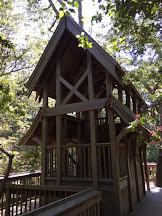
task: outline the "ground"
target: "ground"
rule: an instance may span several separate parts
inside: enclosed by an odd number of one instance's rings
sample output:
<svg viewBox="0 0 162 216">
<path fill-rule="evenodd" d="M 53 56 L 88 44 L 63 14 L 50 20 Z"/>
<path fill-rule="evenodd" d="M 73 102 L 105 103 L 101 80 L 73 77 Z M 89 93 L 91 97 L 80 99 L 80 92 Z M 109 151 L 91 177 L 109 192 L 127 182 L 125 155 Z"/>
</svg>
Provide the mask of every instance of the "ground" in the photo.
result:
<svg viewBox="0 0 162 216">
<path fill-rule="evenodd" d="M 151 186 L 151 190 L 146 193 L 146 195 L 140 203 L 139 202 L 133 212 L 130 213 L 129 216 L 162 216 L 162 188 L 158 187 L 157 187 L 152 183 L 149 185 Z"/>
</svg>

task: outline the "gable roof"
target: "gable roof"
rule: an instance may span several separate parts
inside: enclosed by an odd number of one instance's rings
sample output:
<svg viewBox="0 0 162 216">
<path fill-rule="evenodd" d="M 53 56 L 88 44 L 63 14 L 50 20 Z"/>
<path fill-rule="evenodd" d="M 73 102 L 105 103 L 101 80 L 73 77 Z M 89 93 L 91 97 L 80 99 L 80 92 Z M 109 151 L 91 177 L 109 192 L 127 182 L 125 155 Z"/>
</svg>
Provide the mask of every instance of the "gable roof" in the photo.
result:
<svg viewBox="0 0 162 216">
<path fill-rule="evenodd" d="M 43 73 L 44 69 L 57 45 L 66 28 L 75 38 L 77 34 L 81 34 L 83 31 L 88 38 L 91 43 L 92 41 L 93 46 L 92 48 L 88 48 L 89 52 L 96 57 L 101 63 L 110 73 L 115 79 L 119 79 L 114 68 L 118 65 L 116 61 L 106 52 L 83 30 L 73 19 L 68 16 L 64 16 L 60 22 L 56 30 L 50 40 L 35 69 L 28 82 L 26 86 L 32 91 L 42 73 Z"/>
<path fill-rule="evenodd" d="M 46 76 L 48 69 L 46 69 L 47 66 L 51 60 L 52 56 L 54 56 L 55 62 L 52 60 L 53 66 L 56 61 L 58 57 L 58 52 L 60 51 L 60 46 L 58 50 L 58 45 L 61 39 L 67 30 L 69 34 L 70 32 L 70 37 L 72 37 L 76 39 L 76 35 L 81 34 L 83 31 L 88 38 L 89 42 L 92 42 L 92 48 L 88 48 L 88 50 L 97 60 L 105 69 L 108 73 L 109 72 L 114 79 L 115 80 L 123 86 L 122 77 L 125 74 L 116 61 L 103 49 L 98 45 L 98 43 L 89 36 L 73 19 L 68 16 L 64 16 L 61 20 L 56 30 L 51 38 L 40 59 L 37 65 L 26 86 L 29 90 L 30 92 L 34 90 L 36 90 L 36 86 L 41 86 L 40 82 L 39 81 L 42 75 Z M 143 102 L 141 103 L 145 103 L 138 92 L 132 84 L 131 83 L 131 87 L 137 96 Z M 66 42 L 65 39 L 60 42 L 63 43 L 68 44 L 68 38 Z M 64 47 L 64 46 L 61 47 L 62 51 Z"/>
</svg>

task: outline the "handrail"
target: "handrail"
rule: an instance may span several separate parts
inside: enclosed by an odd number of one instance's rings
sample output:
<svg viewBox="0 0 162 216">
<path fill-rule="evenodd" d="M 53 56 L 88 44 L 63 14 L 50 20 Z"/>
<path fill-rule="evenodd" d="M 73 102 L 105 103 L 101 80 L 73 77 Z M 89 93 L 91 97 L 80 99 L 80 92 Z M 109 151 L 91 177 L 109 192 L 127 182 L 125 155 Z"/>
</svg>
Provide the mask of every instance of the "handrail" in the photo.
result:
<svg viewBox="0 0 162 216">
<path fill-rule="evenodd" d="M 2 215 L 10 215 L 10 211 L 13 215 L 21 215 L 30 211 L 32 211 L 41 207 L 47 205 L 63 198 L 67 197 L 84 190 L 88 188 L 78 187 L 64 186 L 44 185 L 22 185 L 6 184 L 5 187 L 5 192 L 0 200 L 1 205 L 0 206 L 0 210 L 2 213 Z"/>
<path fill-rule="evenodd" d="M 91 189 L 88 189 L 60 200 L 32 211 L 23 215 L 28 216 L 35 216 L 37 215 L 42 216 L 49 215 L 53 216 L 57 216 L 61 215 L 62 216 L 72 215 L 74 216 L 79 215 L 86 212 L 91 209 L 93 215 L 95 216 L 99 216 L 100 214 L 100 209 L 99 204 L 101 201 L 101 196 L 102 192 L 94 190 L 90 188 Z"/>
<path fill-rule="evenodd" d="M 6 183 L 19 184 L 30 184 L 33 183 L 29 180 L 33 180 L 34 182 L 34 184 L 39 184 L 40 182 L 41 181 L 37 178 L 40 178 L 41 172 L 40 170 L 36 170 L 38 171 L 30 172 L 26 172 L 11 174 L 9 175 Z M 0 177 L 0 185 L 2 182 L 4 177 L 2 177 L 4 176 Z"/>
</svg>

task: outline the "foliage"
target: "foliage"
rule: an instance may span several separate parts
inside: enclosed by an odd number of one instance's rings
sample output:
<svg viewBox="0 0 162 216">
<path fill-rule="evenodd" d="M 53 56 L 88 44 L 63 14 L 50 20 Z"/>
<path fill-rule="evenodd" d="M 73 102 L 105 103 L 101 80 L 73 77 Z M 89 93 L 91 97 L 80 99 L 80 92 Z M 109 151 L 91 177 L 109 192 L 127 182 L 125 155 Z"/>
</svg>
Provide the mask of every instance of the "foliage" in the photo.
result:
<svg viewBox="0 0 162 216">
<path fill-rule="evenodd" d="M 92 48 L 92 43 L 88 41 L 87 35 L 86 37 L 84 32 L 82 32 L 81 35 L 76 35 L 76 39 L 77 37 L 79 42 L 78 47 L 80 47 L 84 49 L 84 50 L 88 48 Z"/>
<path fill-rule="evenodd" d="M 40 156 L 40 152 L 38 147 L 32 150 L 28 147 L 24 147 L 18 146 L 18 144 L 23 135 L 27 132 L 38 109 L 38 105 L 34 101 L 34 95 L 28 100 L 28 92 L 24 86 L 24 84 L 29 77 L 34 64 L 35 65 L 40 56 L 40 52 L 42 45 L 44 48 L 44 40 L 35 41 L 36 37 L 31 37 L 26 34 L 27 43 L 22 37 L 19 41 L 20 35 L 21 23 L 24 22 L 24 16 L 16 11 L 15 15 L 14 6 L 12 5 L 12 1 L 0 1 L 0 11 L 4 13 L 0 13 L 0 31 L 4 33 L 0 35 L 2 40 L 0 44 L 1 48 L 0 53 L 0 124 L 0 143 L 4 149 L 15 154 L 11 171 L 14 172 L 24 171 L 32 167 L 38 168 L 39 164 Z M 0 173 L 4 173 L 8 162 L 8 158 L 2 154 L 0 166 Z M 30 160 L 28 154 L 31 154 Z M 28 160 L 24 160 L 27 156 Z M 32 152 L 35 151 L 35 154 Z"/>
<path fill-rule="evenodd" d="M 155 145 L 150 145 L 148 146 L 147 147 L 147 161 L 150 162 L 156 162 L 157 164 L 157 160 L 158 156 L 157 158 L 158 152 L 159 147 Z"/>
</svg>

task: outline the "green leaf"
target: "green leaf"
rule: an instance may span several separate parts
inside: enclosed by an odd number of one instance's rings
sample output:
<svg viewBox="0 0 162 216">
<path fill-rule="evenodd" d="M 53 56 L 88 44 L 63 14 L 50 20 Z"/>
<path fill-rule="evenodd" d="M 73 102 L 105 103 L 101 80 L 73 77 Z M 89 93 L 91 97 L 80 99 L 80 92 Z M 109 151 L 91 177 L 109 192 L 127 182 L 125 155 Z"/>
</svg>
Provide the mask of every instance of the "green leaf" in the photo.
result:
<svg viewBox="0 0 162 216">
<path fill-rule="evenodd" d="M 77 9 L 79 7 L 79 3 L 76 1 L 74 5 Z"/>
<path fill-rule="evenodd" d="M 59 18 L 62 18 L 64 15 L 64 13 L 60 13 L 59 16 Z"/>
<path fill-rule="evenodd" d="M 72 13 L 75 13 L 75 10 L 71 8 L 68 10 Z"/>
</svg>

